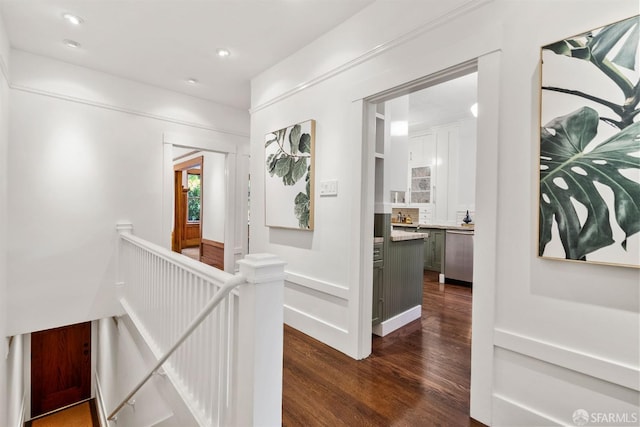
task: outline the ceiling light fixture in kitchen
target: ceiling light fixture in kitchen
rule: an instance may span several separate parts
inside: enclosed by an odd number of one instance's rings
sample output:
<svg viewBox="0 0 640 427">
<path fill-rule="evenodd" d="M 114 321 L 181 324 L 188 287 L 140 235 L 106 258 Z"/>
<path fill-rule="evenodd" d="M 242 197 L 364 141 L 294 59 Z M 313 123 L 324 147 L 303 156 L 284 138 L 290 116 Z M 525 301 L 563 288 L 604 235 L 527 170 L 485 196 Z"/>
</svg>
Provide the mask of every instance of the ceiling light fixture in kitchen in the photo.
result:
<svg viewBox="0 0 640 427">
<path fill-rule="evenodd" d="M 223 58 L 226 57 L 230 56 L 230 51 L 226 49 L 222 48 L 218 48 L 216 51 L 216 53 L 218 56 Z"/>
<path fill-rule="evenodd" d="M 408 122 L 406 121 L 392 121 L 390 125 L 390 135 L 393 136 L 404 136 L 408 135 Z"/>
<path fill-rule="evenodd" d="M 198 80 L 194 78 L 189 78 L 185 81 L 190 85 L 194 85 L 198 84 Z"/>
</svg>

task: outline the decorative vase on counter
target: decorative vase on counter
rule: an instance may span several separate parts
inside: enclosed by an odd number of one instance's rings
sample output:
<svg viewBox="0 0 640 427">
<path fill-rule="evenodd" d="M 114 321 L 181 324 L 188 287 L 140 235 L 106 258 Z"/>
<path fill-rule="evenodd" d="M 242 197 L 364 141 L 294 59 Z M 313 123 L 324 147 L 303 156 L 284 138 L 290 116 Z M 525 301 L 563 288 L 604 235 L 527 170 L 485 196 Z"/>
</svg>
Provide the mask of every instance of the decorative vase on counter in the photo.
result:
<svg viewBox="0 0 640 427">
<path fill-rule="evenodd" d="M 463 218 L 463 222 L 468 225 L 469 224 L 472 222 L 472 219 L 469 214 L 469 213 L 468 209 L 466 212 L 466 216 Z"/>
</svg>

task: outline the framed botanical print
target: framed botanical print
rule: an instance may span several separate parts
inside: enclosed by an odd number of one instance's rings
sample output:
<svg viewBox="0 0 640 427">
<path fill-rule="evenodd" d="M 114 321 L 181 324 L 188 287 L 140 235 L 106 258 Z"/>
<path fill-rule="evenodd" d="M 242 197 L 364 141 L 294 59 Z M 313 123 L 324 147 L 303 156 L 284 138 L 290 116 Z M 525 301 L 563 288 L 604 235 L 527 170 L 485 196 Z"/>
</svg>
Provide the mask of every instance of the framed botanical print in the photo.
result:
<svg viewBox="0 0 640 427">
<path fill-rule="evenodd" d="M 265 224 L 270 227 L 277 227 L 304 230 L 313 230 L 314 221 L 314 178 L 315 120 L 309 120 L 304 122 L 268 133 L 265 138 Z"/>
<path fill-rule="evenodd" d="M 540 133 L 539 256 L 544 257 L 636 267 L 640 265 L 640 15 L 542 46 Z"/>
</svg>

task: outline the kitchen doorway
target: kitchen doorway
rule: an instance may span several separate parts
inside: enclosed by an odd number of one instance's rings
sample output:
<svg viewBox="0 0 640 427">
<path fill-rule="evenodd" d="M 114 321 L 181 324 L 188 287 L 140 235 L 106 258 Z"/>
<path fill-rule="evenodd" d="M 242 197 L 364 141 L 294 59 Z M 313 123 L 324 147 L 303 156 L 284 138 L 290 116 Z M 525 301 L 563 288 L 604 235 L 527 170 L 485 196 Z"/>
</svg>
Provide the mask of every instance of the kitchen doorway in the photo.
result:
<svg viewBox="0 0 640 427">
<path fill-rule="evenodd" d="M 477 71 L 478 75 L 478 106 L 476 168 L 476 222 L 483 225 L 475 230 L 474 249 L 472 321 L 470 408 L 471 417 L 481 420 L 489 420 L 491 416 L 494 349 L 493 337 L 495 325 L 495 287 L 498 261 L 496 254 L 498 227 L 498 150 L 500 142 L 500 118 L 501 52 L 496 51 L 404 83 L 400 83 L 362 99 L 363 127 L 362 166 L 362 199 L 360 233 L 363 237 L 360 244 L 360 275 L 363 279 L 360 300 L 359 352 L 365 357 L 371 350 L 371 315 L 373 271 L 371 267 L 373 260 L 371 247 L 373 243 L 375 182 L 375 144 L 376 104 L 418 90 Z"/>
<path fill-rule="evenodd" d="M 380 208 L 383 194 L 375 184 L 377 174 L 379 181 L 384 169 L 375 167 L 386 160 L 386 156 L 376 156 L 376 105 L 398 97 L 472 73 L 477 72 L 478 80 L 478 103 L 476 169 L 476 218 L 472 219 L 482 225 L 474 234 L 474 248 L 472 323 L 470 403 L 470 414 L 477 419 L 490 419 L 487 408 L 491 407 L 491 381 L 493 374 L 492 368 L 494 348 L 493 343 L 496 267 L 498 262 L 495 251 L 497 231 L 498 163 L 499 126 L 499 99 L 501 52 L 493 52 L 486 55 L 379 92 L 363 99 L 362 106 L 363 117 L 362 186 L 363 193 L 361 235 L 361 274 L 364 283 L 361 298 L 361 328 L 359 333 L 361 354 L 366 355 L 371 341 L 371 315 L 373 271 L 371 267 L 373 260 L 371 248 L 373 237 L 370 230 L 374 229 L 374 207 Z"/>
<path fill-rule="evenodd" d="M 383 273 L 374 269 L 373 292 L 374 335 L 383 336 L 421 317 L 422 283 L 434 275 L 440 283 L 440 292 L 446 292 L 445 284 L 471 287 L 473 280 L 473 248 L 475 208 L 477 91 L 477 71 L 470 71 L 375 103 L 375 146 L 374 233 L 379 242 L 374 244 L 374 253 L 381 254 L 382 259 L 373 261 Z M 408 244 L 411 239 L 425 244 Z"/>
</svg>

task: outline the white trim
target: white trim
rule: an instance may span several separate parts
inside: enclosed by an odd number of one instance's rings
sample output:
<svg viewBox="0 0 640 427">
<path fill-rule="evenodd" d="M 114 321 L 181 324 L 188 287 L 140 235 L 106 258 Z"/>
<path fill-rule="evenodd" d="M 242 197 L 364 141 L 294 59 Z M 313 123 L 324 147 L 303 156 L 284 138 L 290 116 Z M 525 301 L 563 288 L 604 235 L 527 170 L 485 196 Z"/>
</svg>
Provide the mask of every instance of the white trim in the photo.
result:
<svg viewBox="0 0 640 427">
<path fill-rule="evenodd" d="M 500 133 L 500 93 L 501 51 L 495 51 L 478 57 L 477 98 L 483 109 L 477 120 L 476 187 L 475 193 L 476 205 L 476 222 L 484 225 L 474 233 L 474 265 L 473 269 L 474 287 L 472 306 L 471 381 L 470 388 L 470 416 L 485 424 L 490 424 L 492 417 L 492 404 L 494 356 L 493 334 L 495 323 L 495 301 L 498 265 L 497 253 L 498 220 L 500 216 L 498 206 L 499 181 L 498 177 Z"/>
<path fill-rule="evenodd" d="M 9 69 L 2 55 L 0 55 L 0 73 L 3 75 L 6 82 L 9 87 L 10 87 Z"/>
<path fill-rule="evenodd" d="M 181 147 L 192 148 L 201 151 L 206 150 L 204 151 L 216 152 L 224 154 L 236 154 L 238 149 L 238 144 L 245 144 L 248 140 L 248 136 L 242 135 L 232 135 L 233 137 L 232 142 L 229 142 L 230 136 L 226 135 L 220 140 L 209 138 L 198 137 L 188 134 L 168 131 L 163 133 L 163 144 L 167 144 Z"/>
<path fill-rule="evenodd" d="M 349 300 L 349 289 L 345 287 L 335 284 L 312 278 L 311 277 L 285 270 L 286 277 L 285 281 L 303 287 L 311 289 L 345 300 Z"/>
<path fill-rule="evenodd" d="M 373 326 L 372 330 L 375 335 L 384 336 L 421 317 L 422 311 L 421 305 L 418 305 L 374 326 Z"/>
<path fill-rule="evenodd" d="M 471 12 L 494 0 L 468 0 L 466 3 L 397 37 L 386 42 L 382 43 L 350 60 L 300 84 L 256 106 L 249 109 L 250 115 L 279 102 L 320 83 L 349 70 L 354 67 L 372 59 L 387 51 L 403 44 L 456 18 Z"/>
<path fill-rule="evenodd" d="M 319 318 L 288 305 L 284 303 L 284 323 L 293 326 L 297 329 L 303 331 L 303 332 L 308 329 L 303 326 L 298 328 L 298 323 L 292 318 L 297 318 L 298 321 L 303 318 L 307 320 L 304 322 L 307 326 L 307 327 L 313 323 L 314 325 L 318 324 L 335 332 L 348 335 L 348 331 L 345 329 Z"/>
<path fill-rule="evenodd" d="M 567 424 L 533 409 L 525 405 L 497 394 L 493 394 L 493 413 L 500 418 L 492 420 L 494 426 L 508 425 L 513 427 L 518 426 L 561 426 Z M 508 419 L 500 419 L 503 417 Z"/>
<path fill-rule="evenodd" d="M 205 124 L 187 121 L 167 116 L 159 115 L 110 104 L 103 103 L 87 99 L 71 96 L 49 91 L 9 83 L 9 87 L 14 90 L 40 95 L 100 108 L 158 120 L 187 126 L 215 132 L 227 135 L 231 135 L 240 137 L 249 138 L 248 134 L 222 129 L 218 129 Z"/>
<path fill-rule="evenodd" d="M 23 427 L 25 423 L 26 415 L 26 404 L 25 406 L 26 398 L 26 392 L 23 394 L 20 406 L 19 415 L 19 421 L 17 426 L 14 427 Z"/>
<path fill-rule="evenodd" d="M 514 332 L 496 328 L 494 332 L 494 342 L 495 346 L 578 372 L 622 386 L 640 392 L 640 385 L 638 381 L 640 377 L 640 368 L 616 361 L 610 360 L 556 344 L 544 341 Z"/>
<path fill-rule="evenodd" d="M 105 404 L 98 374 L 96 372 L 95 376 L 95 380 L 96 388 L 95 386 L 96 396 L 96 407 L 100 424 L 101 427 L 108 427 L 109 425 L 106 416 Z"/>
</svg>

